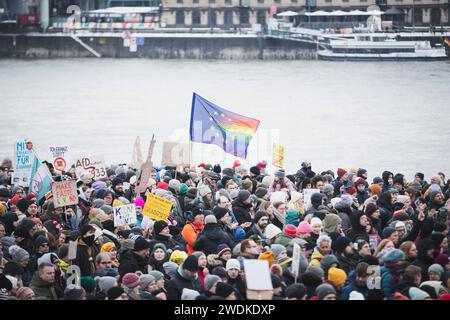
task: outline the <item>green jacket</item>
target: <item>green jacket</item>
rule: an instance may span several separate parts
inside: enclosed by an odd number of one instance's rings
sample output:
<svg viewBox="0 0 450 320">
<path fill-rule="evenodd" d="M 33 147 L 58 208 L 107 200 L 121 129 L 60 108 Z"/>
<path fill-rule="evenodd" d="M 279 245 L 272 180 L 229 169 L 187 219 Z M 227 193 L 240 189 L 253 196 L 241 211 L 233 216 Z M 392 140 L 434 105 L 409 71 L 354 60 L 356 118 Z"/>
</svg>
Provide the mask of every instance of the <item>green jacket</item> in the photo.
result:
<svg viewBox="0 0 450 320">
<path fill-rule="evenodd" d="M 43 280 L 39 277 L 38 271 L 34 273 L 30 287 L 33 291 L 34 292 L 36 297 L 44 297 L 50 300 L 57 300 L 59 299 L 55 285 L 56 284 L 52 284 Z"/>
</svg>

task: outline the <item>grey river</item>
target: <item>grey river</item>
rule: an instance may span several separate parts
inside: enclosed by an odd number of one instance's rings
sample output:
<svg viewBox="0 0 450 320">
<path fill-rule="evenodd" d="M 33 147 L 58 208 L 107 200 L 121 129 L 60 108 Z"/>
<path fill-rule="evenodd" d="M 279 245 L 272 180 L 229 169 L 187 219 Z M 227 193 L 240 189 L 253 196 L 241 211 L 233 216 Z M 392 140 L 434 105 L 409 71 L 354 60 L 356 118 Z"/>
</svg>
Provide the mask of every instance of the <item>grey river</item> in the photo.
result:
<svg viewBox="0 0 450 320">
<path fill-rule="evenodd" d="M 154 132 L 157 142 L 154 158 L 155 165 L 160 163 L 162 141 L 187 141 L 192 95 L 193 91 L 226 109 L 261 120 L 259 132 L 249 147 L 248 165 L 253 165 L 258 160 L 270 160 L 272 141 L 279 142 L 285 146 L 286 168 L 288 172 L 296 171 L 304 160 L 311 160 L 315 172 L 330 169 L 360 167 L 367 169 L 370 177 L 381 174 L 384 169 L 404 173 L 410 180 L 416 171 L 424 172 L 427 179 L 439 170 L 450 176 L 450 62 L 403 62 L 367 63 L 303 61 L 221 61 L 80 59 L 82 60 L 0 60 L 0 108 L 2 112 L 2 123 L 0 127 L 0 158 L 13 156 L 13 142 L 22 138 L 31 138 L 42 160 L 47 157 L 46 151 L 49 144 L 69 144 L 72 159 L 85 155 L 104 155 L 107 163 L 130 162 L 134 139 L 140 135 L 144 157 L 149 140 Z M 234 158 L 226 157 L 217 146 L 205 146 L 195 144 L 193 163 L 205 162 L 231 164 Z"/>
</svg>

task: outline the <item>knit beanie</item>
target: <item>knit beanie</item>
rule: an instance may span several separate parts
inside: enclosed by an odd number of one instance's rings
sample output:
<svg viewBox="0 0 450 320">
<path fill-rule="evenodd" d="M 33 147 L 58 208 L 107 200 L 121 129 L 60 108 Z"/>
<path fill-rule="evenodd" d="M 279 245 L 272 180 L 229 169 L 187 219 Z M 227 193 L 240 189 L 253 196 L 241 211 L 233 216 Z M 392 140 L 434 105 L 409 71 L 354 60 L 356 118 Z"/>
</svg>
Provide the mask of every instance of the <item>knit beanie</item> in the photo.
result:
<svg viewBox="0 0 450 320">
<path fill-rule="evenodd" d="M 124 275 L 122 279 L 122 285 L 126 286 L 128 289 L 132 289 L 139 286 L 140 284 L 140 280 L 138 276 L 134 273 L 128 273 Z"/>
<path fill-rule="evenodd" d="M 328 271 L 328 280 L 336 286 L 340 286 L 344 284 L 347 278 L 347 274 L 341 269 L 335 267 L 331 267 Z"/>
</svg>

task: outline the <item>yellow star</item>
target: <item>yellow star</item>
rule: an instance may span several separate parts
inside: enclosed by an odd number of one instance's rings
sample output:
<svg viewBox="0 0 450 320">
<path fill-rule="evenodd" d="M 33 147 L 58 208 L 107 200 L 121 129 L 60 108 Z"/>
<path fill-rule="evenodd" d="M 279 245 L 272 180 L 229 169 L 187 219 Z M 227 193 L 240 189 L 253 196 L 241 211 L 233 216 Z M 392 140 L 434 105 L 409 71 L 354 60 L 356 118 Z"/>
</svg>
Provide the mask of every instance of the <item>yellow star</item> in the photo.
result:
<svg viewBox="0 0 450 320">
<path fill-rule="evenodd" d="M 215 110 L 214 115 L 216 115 L 217 117 L 218 113 L 217 110 L 216 112 Z"/>
<path fill-rule="evenodd" d="M 226 116 L 222 113 L 221 116 L 223 118 Z"/>
</svg>

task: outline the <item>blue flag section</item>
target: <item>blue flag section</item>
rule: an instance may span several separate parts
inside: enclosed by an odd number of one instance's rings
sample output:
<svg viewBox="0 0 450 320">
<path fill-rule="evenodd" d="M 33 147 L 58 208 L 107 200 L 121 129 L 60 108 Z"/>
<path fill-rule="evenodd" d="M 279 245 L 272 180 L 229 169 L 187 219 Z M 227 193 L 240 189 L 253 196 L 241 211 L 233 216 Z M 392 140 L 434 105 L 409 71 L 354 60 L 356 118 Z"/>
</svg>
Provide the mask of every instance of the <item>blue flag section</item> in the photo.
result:
<svg viewBox="0 0 450 320">
<path fill-rule="evenodd" d="M 190 141 L 208 144 L 214 144 L 222 148 L 225 152 L 233 155 L 237 157 L 246 158 L 249 144 L 256 132 L 260 122 L 261 121 L 232 112 L 222 108 L 212 103 L 195 93 L 194 92 L 192 103 L 190 126 Z"/>
</svg>

